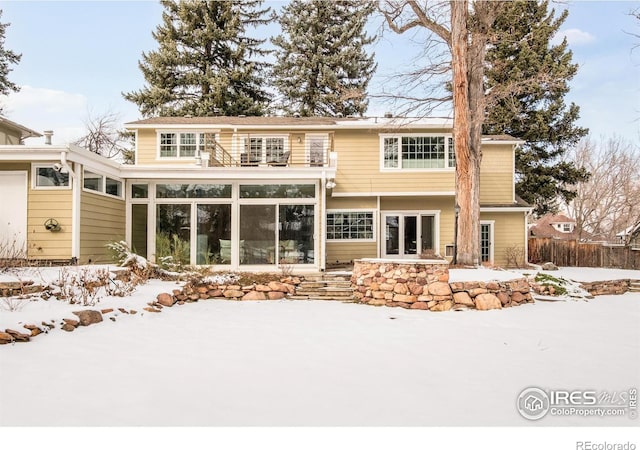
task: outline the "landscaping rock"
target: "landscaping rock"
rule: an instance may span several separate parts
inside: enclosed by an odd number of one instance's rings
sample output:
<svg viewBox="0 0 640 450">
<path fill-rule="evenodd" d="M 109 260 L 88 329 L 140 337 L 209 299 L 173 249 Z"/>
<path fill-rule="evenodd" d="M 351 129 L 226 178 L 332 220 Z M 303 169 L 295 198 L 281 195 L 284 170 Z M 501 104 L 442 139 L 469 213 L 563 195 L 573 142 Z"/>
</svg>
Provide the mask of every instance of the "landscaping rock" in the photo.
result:
<svg viewBox="0 0 640 450">
<path fill-rule="evenodd" d="M 421 301 L 417 301 L 413 303 L 412 303 L 410 307 L 410 309 L 426 310 L 430 309 L 429 308 L 426 302 Z"/>
<path fill-rule="evenodd" d="M 453 301 L 449 300 L 447 300 L 438 303 L 432 307 L 431 306 L 430 311 L 447 311 L 451 309 L 453 305 Z"/>
<path fill-rule="evenodd" d="M 256 301 L 262 300 L 266 300 L 267 298 L 266 294 L 264 292 L 254 291 L 248 291 L 242 298 L 243 301 L 248 300 L 258 300 Z"/>
<path fill-rule="evenodd" d="M 81 311 L 75 311 L 72 313 L 79 317 L 79 321 L 81 326 L 88 326 L 92 324 L 98 323 L 103 321 L 102 315 L 99 311 L 93 310 L 83 310 Z"/>
<path fill-rule="evenodd" d="M 275 300 L 284 299 L 285 297 L 285 293 L 276 291 L 271 291 L 267 293 L 269 300 Z"/>
<path fill-rule="evenodd" d="M 461 292 L 457 292 L 453 294 L 454 303 L 464 305 L 470 307 L 474 307 L 474 303 L 473 301 L 467 292 L 463 291 Z"/>
<path fill-rule="evenodd" d="M 8 333 L 7 333 L 0 331 L 0 345 L 10 343 L 14 341 L 13 337 Z"/>
<path fill-rule="evenodd" d="M 72 325 L 66 323 L 61 326 L 61 329 L 67 332 L 72 332 L 77 328 Z"/>
<path fill-rule="evenodd" d="M 5 329 L 5 333 L 10 334 L 13 339 L 16 342 L 26 342 L 30 341 L 30 335 L 18 332 L 18 331 L 10 329 Z"/>
<path fill-rule="evenodd" d="M 174 296 L 170 294 L 166 293 L 160 293 L 162 294 L 158 294 L 156 299 L 159 304 L 163 306 L 171 307 L 175 304 L 176 300 Z"/>
<path fill-rule="evenodd" d="M 502 305 L 499 299 L 493 294 L 487 293 L 485 294 L 481 294 L 474 298 L 475 302 L 476 309 L 481 310 L 501 309 Z"/>
<path fill-rule="evenodd" d="M 544 270 L 554 271 L 555 270 L 559 270 L 557 266 L 552 262 L 547 262 L 543 264 L 542 263 L 541 268 Z"/>
<path fill-rule="evenodd" d="M 451 289 L 448 283 L 444 282 L 437 281 L 428 285 L 428 290 L 429 294 L 436 296 L 450 296 L 452 293 Z"/>
</svg>

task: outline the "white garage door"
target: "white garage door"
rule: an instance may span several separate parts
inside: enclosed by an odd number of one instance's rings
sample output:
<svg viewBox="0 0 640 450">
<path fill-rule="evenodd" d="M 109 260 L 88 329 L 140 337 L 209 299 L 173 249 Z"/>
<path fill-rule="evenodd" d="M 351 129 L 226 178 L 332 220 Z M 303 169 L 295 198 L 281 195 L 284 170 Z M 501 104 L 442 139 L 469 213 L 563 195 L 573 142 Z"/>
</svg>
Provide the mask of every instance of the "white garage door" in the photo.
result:
<svg viewBox="0 0 640 450">
<path fill-rule="evenodd" d="M 27 171 L 6 171 L 0 173 L 0 258 L 26 257 L 27 213 Z"/>
</svg>

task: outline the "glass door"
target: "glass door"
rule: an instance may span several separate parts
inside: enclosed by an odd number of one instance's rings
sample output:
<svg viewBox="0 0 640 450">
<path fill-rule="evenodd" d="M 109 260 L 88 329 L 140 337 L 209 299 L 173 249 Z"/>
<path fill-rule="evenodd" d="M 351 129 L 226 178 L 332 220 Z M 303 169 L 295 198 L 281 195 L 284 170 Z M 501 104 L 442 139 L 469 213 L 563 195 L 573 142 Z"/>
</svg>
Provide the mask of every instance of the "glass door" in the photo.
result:
<svg viewBox="0 0 640 450">
<path fill-rule="evenodd" d="M 436 218 L 436 214 L 400 213 L 392 213 L 388 214 L 383 214 L 384 232 L 384 236 L 383 257 L 402 258 L 412 259 L 417 258 L 424 252 L 428 252 L 437 253 Z"/>
<path fill-rule="evenodd" d="M 481 221 L 480 230 L 480 244 L 481 262 L 492 262 L 493 258 L 493 224 L 488 222 L 482 223 Z"/>
</svg>

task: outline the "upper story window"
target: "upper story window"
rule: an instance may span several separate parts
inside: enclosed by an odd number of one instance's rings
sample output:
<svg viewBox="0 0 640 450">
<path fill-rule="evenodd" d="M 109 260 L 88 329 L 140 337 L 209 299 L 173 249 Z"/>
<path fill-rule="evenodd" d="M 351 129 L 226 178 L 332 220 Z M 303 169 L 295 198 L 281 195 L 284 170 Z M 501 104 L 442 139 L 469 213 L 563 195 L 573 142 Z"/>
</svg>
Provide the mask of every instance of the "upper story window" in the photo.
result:
<svg viewBox="0 0 640 450">
<path fill-rule="evenodd" d="M 215 133 L 209 133 L 189 131 L 183 132 L 159 132 L 159 156 L 162 158 L 193 158 L 201 151 L 211 151 L 213 146 L 215 146 Z"/>
<path fill-rule="evenodd" d="M 567 223 L 563 223 L 565 224 L 562 224 L 562 231 L 567 233 L 571 232 L 571 224 Z"/>
<path fill-rule="evenodd" d="M 450 136 L 440 135 L 415 135 L 404 135 L 382 136 L 381 147 L 382 145 L 382 169 L 443 169 L 455 167 L 455 154 L 453 146 L 453 140 Z"/>
<path fill-rule="evenodd" d="M 287 145 L 287 139 L 283 136 L 248 136 L 243 138 L 242 146 L 241 161 L 242 165 L 253 165 L 271 163 L 286 163 L 288 159 L 289 153 L 286 149 Z"/>
<path fill-rule="evenodd" d="M 68 171 L 64 168 L 58 169 L 58 166 L 54 166 L 54 164 L 41 164 L 32 166 L 33 180 L 33 189 L 68 189 L 70 186 L 70 180 Z"/>
</svg>

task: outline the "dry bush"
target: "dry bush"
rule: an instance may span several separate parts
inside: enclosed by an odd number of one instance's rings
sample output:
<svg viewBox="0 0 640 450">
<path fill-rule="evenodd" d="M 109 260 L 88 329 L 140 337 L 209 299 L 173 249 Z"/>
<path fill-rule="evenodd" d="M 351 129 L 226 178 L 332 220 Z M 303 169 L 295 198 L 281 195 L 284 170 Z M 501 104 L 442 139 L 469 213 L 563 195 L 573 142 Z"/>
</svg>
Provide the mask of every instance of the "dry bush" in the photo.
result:
<svg viewBox="0 0 640 450">
<path fill-rule="evenodd" d="M 2 272 L 15 267 L 22 267 L 27 264 L 25 251 L 21 247 L 18 242 L 18 237 L 14 236 L 13 238 L 0 239 L 0 272 Z"/>
<path fill-rule="evenodd" d="M 508 267 L 522 268 L 526 266 L 525 255 L 525 251 L 524 247 L 513 245 L 515 246 L 510 246 L 505 249 L 505 256 L 507 264 L 507 268 Z"/>
</svg>

